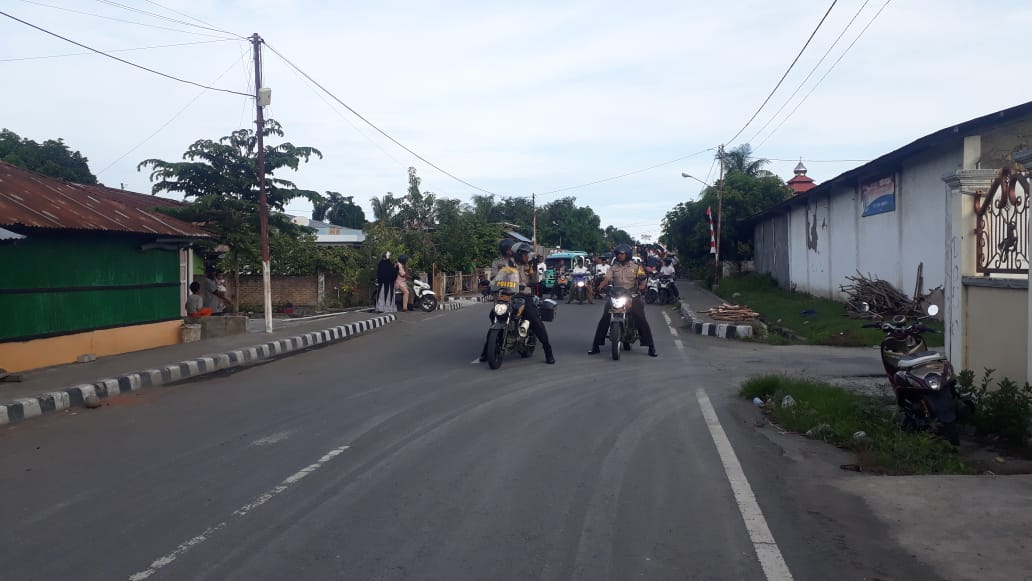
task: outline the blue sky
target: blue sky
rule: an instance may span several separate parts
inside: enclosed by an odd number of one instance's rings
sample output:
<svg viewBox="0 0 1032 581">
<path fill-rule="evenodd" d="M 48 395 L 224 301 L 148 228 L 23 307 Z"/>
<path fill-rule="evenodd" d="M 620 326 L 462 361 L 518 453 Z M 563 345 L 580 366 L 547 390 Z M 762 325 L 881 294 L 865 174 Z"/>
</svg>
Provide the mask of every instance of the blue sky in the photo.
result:
<svg viewBox="0 0 1032 581">
<path fill-rule="evenodd" d="M 734 136 L 766 98 L 830 5 L 825 1 L 664 2 L 329 2 L 293 0 L 180 1 L 119 0 L 118 4 L 192 23 L 187 15 L 244 37 L 255 32 L 336 96 L 414 151 L 472 184 L 498 194 L 527 196 L 600 180 L 686 157 L 681 161 L 600 184 L 538 198 L 543 204 L 564 194 L 592 207 L 604 221 L 637 235 L 658 235 L 663 214 L 677 203 L 696 197 L 702 186 L 680 173 L 716 180 L 712 149 Z M 841 0 L 768 105 L 729 147 L 750 141 L 760 157 L 779 159 L 768 167 L 786 180 L 801 157 L 818 183 L 861 164 L 880 155 L 938 129 L 1027 101 L 1032 83 L 1017 55 L 1021 31 L 1032 28 L 1032 5 L 1020 1 L 902 0 Z M 104 184 L 148 193 L 151 184 L 135 165 L 145 158 L 176 159 L 197 138 L 217 138 L 254 121 L 250 99 L 174 82 L 95 55 L 31 58 L 79 52 L 83 50 L 0 15 L 0 65 L 5 87 L 0 93 L 0 125 L 34 140 L 62 137 L 87 157 Z M 280 58 L 266 49 L 264 77 L 274 96 L 266 115 L 281 121 L 291 143 L 316 146 L 325 154 L 290 177 L 302 188 L 351 194 L 369 211 L 369 197 L 406 190 L 406 167 L 416 166 L 426 191 L 464 200 L 478 192 L 440 173 L 388 141 L 297 76 Z M 249 44 L 200 34 L 225 35 L 94 0 L 9 0 L 0 10 L 98 49 L 111 50 L 216 40 L 202 44 L 113 53 L 130 61 L 192 81 L 245 93 L 253 90 Z M 843 38 L 807 81 L 803 80 L 841 33 Z M 873 23 L 831 71 L 827 71 L 872 19 Z M 307 202 L 291 205 L 293 214 L 310 214 Z M 823 80 L 790 117 L 790 113 L 822 76 Z"/>
</svg>

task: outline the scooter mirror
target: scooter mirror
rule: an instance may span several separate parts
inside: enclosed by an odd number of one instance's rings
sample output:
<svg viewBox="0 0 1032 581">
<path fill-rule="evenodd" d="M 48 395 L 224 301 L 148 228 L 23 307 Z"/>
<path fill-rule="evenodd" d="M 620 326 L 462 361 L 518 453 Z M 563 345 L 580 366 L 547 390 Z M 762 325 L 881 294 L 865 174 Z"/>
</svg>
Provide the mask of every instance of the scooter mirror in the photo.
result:
<svg viewBox="0 0 1032 581">
<path fill-rule="evenodd" d="M 936 316 L 939 312 L 939 308 L 936 304 L 932 304 L 928 306 L 927 311 L 928 315 L 932 316 Z"/>
<path fill-rule="evenodd" d="M 870 305 L 865 301 L 860 304 L 860 311 L 865 313 L 870 311 Z"/>
</svg>

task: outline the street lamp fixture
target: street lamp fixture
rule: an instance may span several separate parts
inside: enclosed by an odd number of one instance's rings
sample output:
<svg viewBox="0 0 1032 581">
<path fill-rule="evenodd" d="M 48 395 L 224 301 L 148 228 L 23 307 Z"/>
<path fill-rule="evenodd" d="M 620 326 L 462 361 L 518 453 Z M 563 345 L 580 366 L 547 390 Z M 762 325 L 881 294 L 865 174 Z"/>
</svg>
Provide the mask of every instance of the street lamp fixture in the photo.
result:
<svg viewBox="0 0 1032 581">
<path fill-rule="evenodd" d="M 699 182 L 708 187 L 713 187 L 712 185 L 698 178 L 687 173 L 682 172 L 681 175 L 684 178 L 692 179 Z"/>
</svg>

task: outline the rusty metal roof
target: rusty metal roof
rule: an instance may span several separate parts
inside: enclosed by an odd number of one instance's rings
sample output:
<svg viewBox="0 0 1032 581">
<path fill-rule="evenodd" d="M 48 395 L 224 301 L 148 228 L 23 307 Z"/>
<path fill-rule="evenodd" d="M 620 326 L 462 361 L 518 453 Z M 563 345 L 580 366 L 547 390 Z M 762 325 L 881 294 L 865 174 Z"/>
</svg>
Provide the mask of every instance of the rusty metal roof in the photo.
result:
<svg viewBox="0 0 1032 581">
<path fill-rule="evenodd" d="M 211 233 L 191 223 L 157 212 L 154 208 L 181 206 L 180 202 L 159 197 L 105 187 L 71 183 L 46 176 L 0 161 L 0 226 L 19 226 L 54 229 L 114 231 L 181 237 L 212 237 Z"/>
</svg>

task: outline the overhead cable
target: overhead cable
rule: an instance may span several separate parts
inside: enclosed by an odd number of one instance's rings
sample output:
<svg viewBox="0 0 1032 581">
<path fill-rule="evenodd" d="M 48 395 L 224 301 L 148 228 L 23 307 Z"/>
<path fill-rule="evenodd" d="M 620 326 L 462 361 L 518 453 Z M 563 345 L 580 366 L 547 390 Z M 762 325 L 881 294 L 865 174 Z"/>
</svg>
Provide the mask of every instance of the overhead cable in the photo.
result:
<svg viewBox="0 0 1032 581">
<path fill-rule="evenodd" d="M 779 108 L 755 134 L 751 137 L 750 142 L 754 142 L 759 135 L 777 118 L 786 107 L 799 92 L 840 41 L 866 7 L 871 0 L 865 0 L 860 7 L 819 60 L 810 70 L 802 81 L 798 85 L 791 95 L 785 100 Z"/>
<path fill-rule="evenodd" d="M 692 154 L 651 166 L 622 174 L 597 180 L 582 184 L 558 189 L 537 194 L 539 196 L 549 195 L 591 186 L 619 179 L 668 165 L 703 154 L 710 151 L 714 151 L 716 148 L 712 147 L 707 149 L 696 152 Z"/>
<path fill-rule="evenodd" d="M 175 23 L 213 31 L 231 35 L 240 38 L 247 38 L 241 35 L 209 26 L 204 26 L 181 20 L 129 6 L 109 0 L 97 0 L 97 2 L 130 11 Z"/>
<path fill-rule="evenodd" d="M 814 92 L 828 75 L 863 35 L 879 16 L 892 0 L 886 0 L 883 5 L 845 50 L 803 98 L 781 122 L 757 145 L 757 149 L 765 143 L 785 123 Z"/>
<path fill-rule="evenodd" d="M 122 49 L 113 49 L 103 51 L 109 53 L 138 51 L 163 48 L 177 47 L 211 43 L 234 41 L 239 41 L 236 39 L 222 39 L 199 41 L 185 43 L 181 43 Z M 75 56 L 92 55 L 97 53 L 95 52 L 82 52 L 40 56 L 0 59 L 0 62 L 10 62 L 59 58 Z"/>
<path fill-rule="evenodd" d="M 451 173 L 430 161 L 403 144 L 367 119 L 331 92 L 270 45 L 265 41 L 267 47 L 287 64 L 341 105 L 365 123 L 382 135 L 418 159 L 445 175 L 469 187 L 490 195 L 500 195 L 475 185 Z"/>
<path fill-rule="evenodd" d="M 826 19 L 837 2 L 837 0 L 833 0 L 826 12 L 792 62 L 774 88 L 756 111 L 739 131 L 730 139 L 724 142 L 729 145 L 737 139 L 759 114 L 763 109 L 780 86 L 808 46 Z"/>
<path fill-rule="evenodd" d="M 36 0 L 20 0 L 25 3 L 64 11 L 103 19 L 135 25 L 193 35 L 221 38 L 225 38 L 225 36 L 184 30 L 154 25 L 141 22 L 111 17 L 83 11 L 76 10 L 35 1 Z"/>
<path fill-rule="evenodd" d="M 55 33 L 13 16 L 5 12 L 0 11 L 0 14 L 35 29 L 104 56 L 131 66 L 169 79 L 207 89 L 250 97 L 255 96 L 252 94 L 208 86 L 154 70 L 93 48 Z"/>
</svg>

